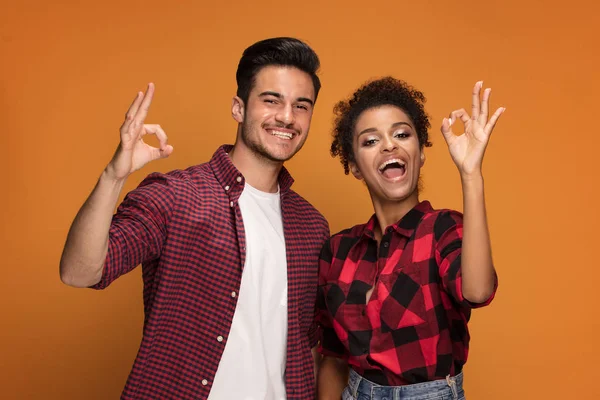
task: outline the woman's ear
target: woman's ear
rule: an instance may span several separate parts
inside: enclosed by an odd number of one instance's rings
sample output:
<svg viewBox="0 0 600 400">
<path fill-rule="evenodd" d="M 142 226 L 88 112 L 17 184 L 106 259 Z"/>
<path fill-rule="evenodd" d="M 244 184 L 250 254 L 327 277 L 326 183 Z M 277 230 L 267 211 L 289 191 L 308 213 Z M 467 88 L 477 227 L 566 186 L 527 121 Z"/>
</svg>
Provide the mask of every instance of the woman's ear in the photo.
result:
<svg viewBox="0 0 600 400">
<path fill-rule="evenodd" d="M 356 164 L 350 161 L 349 166 L 350 171 L 355 178 L 359 180 L 363 180 L 362 174 L 361 173 Z"/>
</svg>

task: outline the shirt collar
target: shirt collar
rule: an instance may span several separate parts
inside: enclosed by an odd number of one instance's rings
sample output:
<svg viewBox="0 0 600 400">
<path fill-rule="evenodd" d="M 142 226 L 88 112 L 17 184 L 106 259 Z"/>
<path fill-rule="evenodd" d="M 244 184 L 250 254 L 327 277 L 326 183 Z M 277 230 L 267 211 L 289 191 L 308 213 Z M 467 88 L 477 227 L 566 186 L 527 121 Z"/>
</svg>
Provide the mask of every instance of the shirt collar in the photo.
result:
<svg viewBox="0 0 600 400">
<path fill-rule="evenodd" d="M 397 222 L 387 228 L 384 234 L 393 231 L 395 231 L 404 236 L 410 238 L 416 228 L 424 215 L 429 212 L 434 211 L 429 201 L 421 201 Z M 374 230 L 378 223 L 375 213 L 365 225 L 361 236 L 365 235 L 371 238 L 375 238 Z"/>
<path fill-rule="evenodd" d="M 245 184 L 245 179 L 241 172 L 234 166 L 228 154 L 233 149 L 233 145 L 223 145 L 216 150 L 209 162 L 209 164 L 217 180 L 225 191 L 229 191 L 233 186 L 237 185 L 243 188 Z M 289 190 L 294 181 L 293 179 L 285 167 L 282 167 L 278 177 L 278 182 L 281 194 L 283 194 Z"/>
</svg>

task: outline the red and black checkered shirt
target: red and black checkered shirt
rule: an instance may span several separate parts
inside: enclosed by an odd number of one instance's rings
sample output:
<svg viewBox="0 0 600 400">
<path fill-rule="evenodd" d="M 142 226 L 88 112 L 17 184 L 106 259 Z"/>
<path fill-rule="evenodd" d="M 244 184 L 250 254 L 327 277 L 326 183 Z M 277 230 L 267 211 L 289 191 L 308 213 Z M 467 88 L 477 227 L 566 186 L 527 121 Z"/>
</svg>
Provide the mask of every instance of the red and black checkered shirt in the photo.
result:
<svg viewBox="0 0 600 400">
<path fill-rule="evenodd" d="M 245 256 L 245 233 L 238 201 L 245 184 L 244 176 L 234 167 L 227 154 L 232 146 L 223 146 L 217 150 L 210 162 L 181 171 L 150 175 L 124 199 L 112 221 L 109 248 L 101 280 L 94 288 L 103 289 L 116 278 L 142 263 L 143 271 L 145 319 L 142 343 L 122 395 L 122 399 L 206 399 L 226 344 L 237 302 Z M 279 181 L 287 260 L 288 292 L 288 329 L 285 380 L 288 399 L 312 399 L 315 391 L 312 349 L 317 343 L 314 310 L 318 273 L 318 255 L 329 234 L 328 223 L 319 212 L 290 188 L 294 179 L 282 168 Z"/>
<path fill-rule="evenodd" d="M 317 309 L 317 321 L 320 326 L 321 353 L 325 355 L 346 358 L 353 369 L 367 379 L 382 385 L 397 386 L 435 380 L 459 373 L 467 359 L 469 339 L 467 325 L 472 308 L 489 304 L 495 293 L 483 304 L 470 304 L 462 295 L 461 272 L 462 214 L 448 210 L 433 210 L 429 202 L 422 202 L 405 215 L 400 221 L 386 229 L 378 245 L 373 231 L 377 223 L 375 215 L 366 223 L 336 234 L 325 244 L 321 252 Z M 367 293 L 373 286 L 373 291 L 367 304 Z"/>
</svg>

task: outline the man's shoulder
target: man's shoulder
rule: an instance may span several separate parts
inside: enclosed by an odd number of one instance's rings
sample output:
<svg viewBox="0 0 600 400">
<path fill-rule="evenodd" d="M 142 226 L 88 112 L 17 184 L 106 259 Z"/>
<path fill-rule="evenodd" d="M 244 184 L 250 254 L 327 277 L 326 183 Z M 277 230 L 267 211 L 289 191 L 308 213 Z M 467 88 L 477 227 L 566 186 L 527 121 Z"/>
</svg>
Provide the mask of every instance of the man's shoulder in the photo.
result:
<svg viewBox="0 0 600 400">
<path fill-rule="evenodd" d="M 296 192 L 290 189 L 284 201 L 293 214 L 292 217 L 301 218 L 303 222 L 317 223 L 328 228 L 328 223 L 326 219 L 319 210 L 315 207 L 306 199 Z"/>
<path fill-rule="evenodd" d="M 190 186 L 196 186 L 199 184 L 210 182 L 211 178 L 210 168 L 207 162 L 187 167 L 184 169 L 176 169 L 166 172 L 153 172 L 147 175 L 140 184 L 140 187 L 152 184 L 161 184 L 169 186 L 175 189 L 184 189 Z"/>
</svg>

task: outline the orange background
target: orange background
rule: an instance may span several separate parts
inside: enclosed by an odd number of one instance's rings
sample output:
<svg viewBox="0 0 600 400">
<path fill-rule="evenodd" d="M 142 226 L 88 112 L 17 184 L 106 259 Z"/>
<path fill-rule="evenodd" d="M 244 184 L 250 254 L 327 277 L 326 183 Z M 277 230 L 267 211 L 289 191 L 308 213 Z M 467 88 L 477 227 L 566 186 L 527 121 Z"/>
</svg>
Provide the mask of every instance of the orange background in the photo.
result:
<svg viewBox="0 0 600 400">
<path fill-rule="evenodd" d="M 495 261 L 500 277 L 500 289 L 492 306 L 475 312 L 471 323 L 472 347 L 466 370 L 466 389 L 469 399 L 600 399 L 598 331 L 598 226 L 598 130 L 599 54 L 598 3 L 594 1 L 399 1 L 250 1 L 92 2 L 67 1 L 3 2 L 0 11 L 0 70 L 2 273 L 0 280 L 0 398 L 9 399 L 118 399 L 137 351 L 143 318 L 140 269 L 118 280 L 104 292 L 68 288 L 59 282 L 58 262 L 70 223 L 115 149 L 122 118 L 136 91 L 152 80 L 158 88 L 148 121 L 164 126 L 176 151 L 170 158 L 149 165 L 129 179 L 126 190 L 132 190 L 147 173 L 181 168 L 208 160 L 218 145 L 233 141 L 236 126 L 230 115 L 230 100 L 235 91 L 234 72 L 243 48 L 264 37 L 287 35 L 307 40 L 321 56 L 323 84 L 307 145 L 288 166 L 296 179 L 295 189 L 322 211 L 334 231 L 366 220 L 373 210 L 363 184 L 343 174 L 341 165 L 328 155 L 333 104 L 368 78 L 389 74 L 406 80 L 425 92 L 433 125 L 431 132 L 434 143 L 423 173 L 426 197 L 437 207 L 461 208 L 460 181 L 438 128 L 442 118 L 455 108 L 469 107 L 471 86 L 480 79 L 493 90 L 492 105 L 508 107 L 495 131 L 485 161 L 488 207 Z"/>
</svg>

